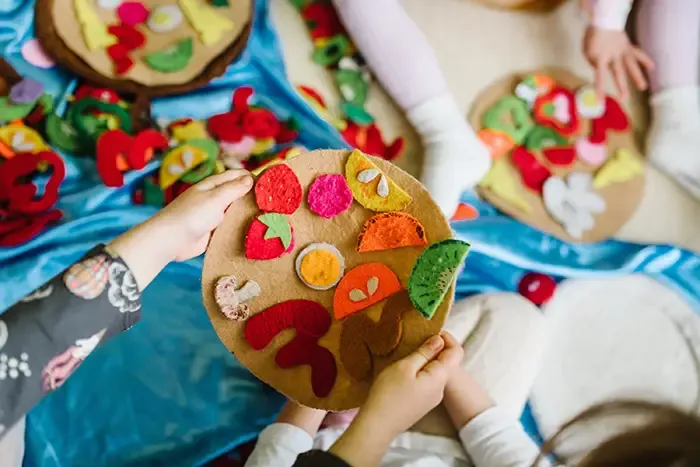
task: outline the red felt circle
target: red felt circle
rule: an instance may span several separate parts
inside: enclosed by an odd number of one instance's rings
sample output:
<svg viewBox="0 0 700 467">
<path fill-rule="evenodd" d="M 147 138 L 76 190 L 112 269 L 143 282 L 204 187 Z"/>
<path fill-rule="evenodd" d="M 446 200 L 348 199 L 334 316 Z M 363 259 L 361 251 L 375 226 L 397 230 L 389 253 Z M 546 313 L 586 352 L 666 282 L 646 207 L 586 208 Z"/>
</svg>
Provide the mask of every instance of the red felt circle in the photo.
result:
<svg viewBox="0 0 700 467">
<path fill-rule="evenodd" d="M 286 164 L 279 164 L 271 167 L 264 172 L 256 183 L 254 192 L 257 205 L 261 210 L 269 212 L 275 212 L 285 214 L 293 214 L 299 207 L 302 200 L 302 188 L 296 175 Z"/>
</svg>

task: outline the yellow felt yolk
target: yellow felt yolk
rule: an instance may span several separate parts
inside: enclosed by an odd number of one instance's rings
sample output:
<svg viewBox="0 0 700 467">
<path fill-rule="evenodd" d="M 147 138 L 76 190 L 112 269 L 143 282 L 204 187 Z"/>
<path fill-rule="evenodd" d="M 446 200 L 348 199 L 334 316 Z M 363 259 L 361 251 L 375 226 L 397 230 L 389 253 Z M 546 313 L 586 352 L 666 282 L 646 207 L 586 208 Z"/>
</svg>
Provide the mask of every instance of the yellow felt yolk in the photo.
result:
<svg viewBox="0 0 700 467">
<path fill-rule="evenodd" d="M 312 287 L 326 288 L 330 287 L 337 282 L 341 271 L 340 261 L 332 252 L 321 249 L 317 249 L 311 251 L 305 255 L 301 261 L 300 268 L 300 274 L 303 280 Z"/>
<path fill-rule="evenodd" d="M 4 143 L 15 153 L 34 153 L 49 150 L 41 135 L 34 130 L 21 124 L 13 124 L 0 128 L 0 141 Z"/>
<path fill-rule="evenodd" d="M 576 106 L 579 114 L 585 118 L 597 118 L 602 116 L 605 111 L 605 101 L 599 97 L 595 89 L 591 86 L 587 85 L 578 90 L 576 96 Z"/>
</svg>

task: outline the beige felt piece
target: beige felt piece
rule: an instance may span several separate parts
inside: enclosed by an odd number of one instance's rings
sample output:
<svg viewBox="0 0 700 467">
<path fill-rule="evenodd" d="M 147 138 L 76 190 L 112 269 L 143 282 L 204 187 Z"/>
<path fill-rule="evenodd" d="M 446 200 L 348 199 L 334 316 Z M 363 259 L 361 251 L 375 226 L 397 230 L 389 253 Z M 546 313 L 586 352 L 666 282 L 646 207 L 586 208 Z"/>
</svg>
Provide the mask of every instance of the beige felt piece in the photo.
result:
<svg viewBox="0 0 700 467">
<path fill-rule="evenodd" d="M 479 186 L 479 192 L 484 198 L 502 211 L 521 221 L 542 231 L 550 233 L 566 241 L 577 242 L 595 242 L 611 238 L 627 222 L 634 213 L 642 197 L 644 188 L 644 176 L 640 175 L 622 183 L 613 183 L 602 189 L 594 190 L 604 198 L 606 206 L 605 211 L 595 216 L 595 225 L 593 229 L 584 232 L 580 239 L 572 238 L 557 221 L 551 217 L 544 205 L 542 196 L 522 185 L 520 171 L 512 164 L 510 153 L 502 156 L 509 162 L 509 168 L 520 189 L 521 196 L 531 207 L 531 212 L 527 213 L 488 189 Z M 481 121 L 483 114 L 503 96 L 512 95 L 516 85 L 529 73 L 509 75 L 487 88 L 477 99 L 471 111 L 469 120 L 476 131 L 482 128 Z M 609 159 L 621 148 L 629 149 L 638 155 L 639 151 L 631 131 L 620 133 L 608 131 L 606 144 Z M 531 72 L 551 76 L 562 86 L 575 90 L 586 84 L 584 80 L 564 70 L 552 69 L 540 69 Z M 572 172 L 583 172 L 594 173 L 597 169 L 578 160 L 570 167 L 561 167 L 548 164 L 541 151 L 532 151 L 539 160 L 549 167 L 553 174 L 563 177 Z M 569 138 L 571 145 L 577 136 L 586 136 L 590 134 L 590 120 L 581 119 L 581 129 L 574 135 Z"/>
<path fill-rule="evenodd" d="M 223 32 L 219 41 L 209 46 L 203 44 L 198 33 L 192 26 L 184 13 L 182 22 L 178 27 L 166 33 L 157 33 L 150 30 L 146 24 L 138 25 L 137 29 L 146 35 L 146 44 L 141 48 L 130 53 L 130 57 L 134 60 L 134 66 L 124 75 L 118 76 L 114 75 L 114 65 L 105 48 L 89 51 L 76 15 L 74 0 L 39 0 L 49 9 L 55 30 L 59 38 L 65 43 L 66 47 L 80 58 L 99 74 L 110 79 L 129 80 L 149 87 L 185 84 L 195 79 L 214 61 L 236 42 L 250 22 L 253 8 L 253 0 L 229 0 L 229 5 L 224 7 L 215 7 L 213 10 L 233 23 L 233 30 Z M 185 38 L 193 38 L 193 54 L 187 66 L 182 70 L 170 73 L 161 73 L 149 67 L 143 60 L 146 55 L 163 50 Z M 92 9 L 106 25 L 119 24 L 117 11 L 99 7 L 96 0 L 88 0 Z M 167 5 L 179 6 L 178 0 L 142 0 L 143 4 L 151 11 L 158 6 Z M 205 0 L 196 0 L 207 8 L 210 4 Z"/>
<path fill-rule="evenodd" d="M 230 208 L 222 224 L 214 233 L 204 260 L 202 287 L 204 304 L 218 336 L 240 361 L 259 378 L 287 396 L 307 406 L 329 410 L 345 410 L 359 406 L 366 397 L 370 382 L 356 382 L 345 372 L 338 357 L 341 322 L 333 320 L 330 330 L 318 343 L 334 354 L 339 373 L 331 393 L 325 398 L 317 398 L 311 389 L 310 368 L 305 366 L 281 370 L 274 361 L 277 351 L 293 338 L 294 330 L 284 330 L 263 351 L 255 351 L 246 342 L 244 336 L 245 323 L 231 321 L 225 318 L 214 301 L 215 280 L 226 275 L 234 275 L 242 285 L 248 280 L 255 280 L 262 289 L 262 295 L 247 303 L 253 316 L 275 304 L 294 299 L 314 300 L 324 306 L 331 315 L 334 290 L 318 291 L 306 287 L 295 273 L 295 261 L 298 254 L 311 243 L 324 242 L 335 245 L 344 256 L 346 271 L 363 263 L 380 262 L 388 266 L 397 276 L 402 285 L 406 288 L 413 265 L 425 247 L 408 247 L 380 252 L 360 253 L 355 252 L 357 236 L 366 220 L 375 214 L 354 201 L 349 210 L 331 219 L 325 219 L 311 212 L 306 202 L 308 187 L 317 176 L 327 173 L 343 174 L 349 151 L 320 150 L 304 154 L 285 163 L 296 173 L 304 190 L 304 200 L 301 206 L 290 218 L 295 237 L 295 247 L 291 253 L 275 260 L 255 262 L 244 257 L 244 240 L 249 223 L 259 212 L 252 192 Z M 389 162 L 373 158 L 373 162 L 388 176 L 412 197 L 412 202 L 404 211 L 421 221 L 430 243 L 453 237 L 449 225 L 427 192 L 418 181 Z M 414 309 L 403 316 L 403 341 L 387 358 L 375 358 L 375 374 L 388 364 L 409 354 L 430 336 L 440 331 L 453 301 L 454 289 L 453 285 L 432 319 L 427 320 Z M 377 321 L 385 300 L 364 311 Z"/>
</svg>

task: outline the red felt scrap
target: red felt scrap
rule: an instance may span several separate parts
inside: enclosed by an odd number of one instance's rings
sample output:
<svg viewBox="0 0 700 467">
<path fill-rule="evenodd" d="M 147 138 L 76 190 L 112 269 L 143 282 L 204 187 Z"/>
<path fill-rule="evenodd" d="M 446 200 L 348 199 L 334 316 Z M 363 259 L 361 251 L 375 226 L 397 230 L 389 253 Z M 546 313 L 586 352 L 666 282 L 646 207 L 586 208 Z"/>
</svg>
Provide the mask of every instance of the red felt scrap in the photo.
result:
<svg viewBox="0 0 700 467">
<path fill-rule="evenodd" d="M 242 120 L 242 126 L 244 133 L 258 139 L 265 139 L 275 137 L 278 133 L 280 131 L 281 125 L 276 115 L 269 110 L 262 108 L 254 108 L 256 109 L 251 109 L 244 114 Z"/>
<path fill-rule="evenodd" d="M 316 2 L 310 2 L 307 6 L 302 9 L 301 13 L 306 23 L 311 35 L 312 39 L 319 39 L 334 36 L 344 31 L 340 21 L 334 9 L 330 3 Z"/>
<path fill-rule="evenodd" d="M 95 87 L 88 85 L 81 85 L 74 94 L 74 100 L 78 101 L 86 97 L 90 97 L 109 103 L 118 103 L 120 99 L 119 95 L 112 89 Z"/>
<path fill-rule="evenodd" d="M 357 149 L 365 153 L 388 160 L 393 160 L 399 157 L 404 148 L 405 142 L 403 138 L 396 138 L 392 143 L 388 145 L 384 142 L 382 134 L 380 130 L 375 123 L 365 126 L 360 126 L 351 121 L 348 121 L 346 127 L 341 133 L 346 142 Z"/>
<path fill-rule="evenodd" d="M 551 164 L 559 166 L 569 166 L 575 162 L 576 158 L 576 151 L 574 147 L 552 147 L 543 149 L 543 154 L 545 157 Z"/>
<path fill-rule="evenodd" d="M 275 212 L 285 214 L 293 214 L 299 207 L 302 200 L 302 188 L 296 174 L 285 164 L 277 164 L 265 170 L 260 177 L 255 186 L 254 192 L 257 205 L 261 210 L 269 212 Z"/>
<path fill-rule="evenodd" d="M 327 349 L 318 345 L 318 340 L 327 333 L 331 325 L 331 317 L 327 310 L 318 303 L 308 300 L 291 300 L 274 305 L 261 313 L 255 315 L 247 321 L 244 332 L 245 338 L 249 345 L 256 350 L 262 350 L 281 332 L 290 328 L 295 330 L 296 334 L 293 340 L 278 351 L 275 360 L 279 367 L 285 369 L 303 365 L 310 365 L 312 373 L 312 388 L 316 397 L 326 397 L 334 386 L 337 374 L 337 366 L 333 354 Z"/>
<path fill-rule="evenodd" d="M 56 154 L 50 151 L 44 151 L 37 153 L 21 153 L 3 163 L 0 172 L 0 200 L 7 202 L 6 209 L 9 213 L 18 214 L 33 214 L 48 211 L 56 202 L 58 198 L 59 187 L 65 177 L 65 166 L 63 160 Z M 51 168 L 51 172 L 45 185 L 43 194 L 37 197 L 38 187 L 32 183 L 24 180 L 38 171 L 39 166 L 46 164 Z"/>
<path fill-rule="evenodd" d="M 108 32 L 112 35 L 116 37 L 119 44 L 124 46 L 128 51 L 132 51 L 142 47 L 146 42 L 146 38 L 144 34 L 136 28 L 136 27 L 124 24 L 118 24 L 116 25 L 112 25 L 108 27 Z"/>
<path fill-rule="evenodd" d="M 590 142 L 598 144 L 602 144 L 607 140 L 607 131 L 624 132 L 630 128 L 630 121 L 621 105 L 612 97 L 606 95 L 605 104 L 605 113 L 600 117 L 591 121 L 591 134 L 589 138 Z"/>
<path fill-rule="evenodd" d="M 551 172 L 548 168 L 538 161 L 535 155 L 522 146 L 518 146 L 512 153 L 512 159 L 513 163 L 520 172 L 523 184 L 532 190 L 540 194 L 542 193 L 544 182 L 551 176 Z"/>
<path fill-rule="evenodd" d="M 58 221 L 62 216 L 62 212 L 54 209 L 49 211 L 30 216 L 13 218 L 7 219 L 0 221 L 0 247 L 11 247 L 20 245 L 30 240 L 39 234 L 50 223 Z"/>
<path fill-rule="evenodd" d="M 278 258 L 292 251 L 295 245 L 294 234 L 293 226 L 291 229 L 292 233 L 292 241 L 286 250 L 280 238 L 271 238 L 267 240 L 264 239 L 265 233 L 267 232 L 268 226 L 256 218 L 254 219 L 249 228 L 245 240 L 245 254 L 246 258 L 254 260 L 269 260 Z"/>
<path fill-rule="evenodd" d="M 580 122 L 578 114 L 576 110 L 576 100 L 574 92 L 569 89 L 562 87 L 554 87 L 549 93 L 539 96 L 535 101 L 533 108 L 533 116 L 535 121 L 539 124 L 554 129 L 564 136 L 570 136 L 574 134 L 578 131 Z M 554 99 L 560 96 L 564 96 L 568 104 L 568 122 L 562 122 L 552 115 L 548 115 L 545 111 L 546 106 L 550 105 L 554 105 Z"/>
<path fill-rule="evenodd" d="M 533 303 L 538 306 L 545 304 L 553 295 L 557 285 L 555 280 L 550 276 L 541 273 L 533 272 L 529 272 L 524 275 L 519 282 L 518 287 L 518 292 Z"/>
<path fill-rule="evenodd" d="M 124 185 L 124 176 L 118 165 L 118 161 L 123 158 L 131 169 L 139 170 L 145 167 L 146 163 L 152 158 L 153 151 L 167 149 L 169 143 L 167 138 L 156 130 L 148 129 L 141 132 L 133 138 L 120 129 L 105 131 L 98 139 L 96 149 L 97 170 L 106 186 L 111 187 L 120 187 Z"/>
</svg>

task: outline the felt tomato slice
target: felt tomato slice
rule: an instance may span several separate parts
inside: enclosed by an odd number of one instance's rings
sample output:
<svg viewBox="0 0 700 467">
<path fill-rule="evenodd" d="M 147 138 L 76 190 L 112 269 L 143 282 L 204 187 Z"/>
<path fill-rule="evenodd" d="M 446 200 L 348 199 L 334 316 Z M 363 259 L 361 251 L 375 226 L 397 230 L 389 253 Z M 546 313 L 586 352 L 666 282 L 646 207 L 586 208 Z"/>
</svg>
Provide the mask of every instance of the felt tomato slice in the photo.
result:
<svg viewBox="0 0 700 467">
<path fill-rule="evenodd" d="M 565 136 L 570 136 L 574 134 L 578 131 L 580 123 L 579 117 L 576 111 L 575 96 L 571 90 L 561 87 L 556 87 L 546 94 L 538 97 L 535 102 L 533 109 L 533 115 L 536 122 L 541 125 L 555 129 L 561 134 Z"/>
<path fill-rule="evenodd" d="M 538 161 L 534 154 L 533 154 L 523 147 L 517 147 L 512 154 L 512 160 L 514 165 L 520 172 L 523 184 L 528 188 L 536 192 L 541 194 L 544 183 L 551 175 L 551 172 L 548 168 Z"/>
<path fill-rule="evenodd" d="M 259 216 L 251 223 L 245 239 L 245 254 L 248 259 L 259 260 L 269 260 L 278 258 L 292 251 L 295 245 L 294 241 L 293 230 L 286 217 L 280 214 L 270 213 Z"/>
<path fill-rule="evenodd" d="M 381 263 L 366 263 L 349 270 L 338 285 L 334 295 L 334 314 L 337 319 L 341 319 L 351 314 L 371 306 L 402 290 L 402 287 L 397 277 L 389 267 Z"/>
<path fill-rule="evenodd" d="M 573 147 L 551 147 L 543 150 L 543 154 L 545 157 L 551 164 L 559 166 L 569 166 L 573 164 L 576 159 L 576 149 Z"/>
</svg>

